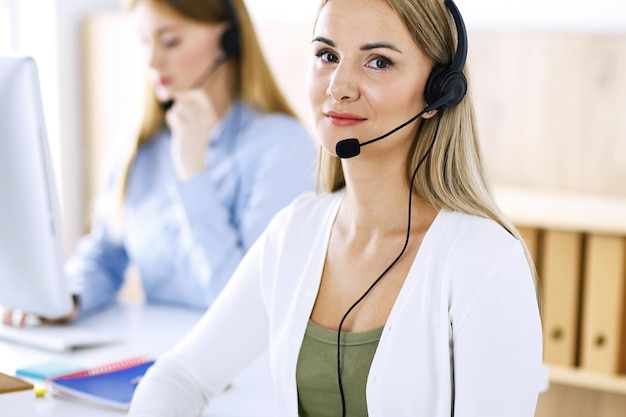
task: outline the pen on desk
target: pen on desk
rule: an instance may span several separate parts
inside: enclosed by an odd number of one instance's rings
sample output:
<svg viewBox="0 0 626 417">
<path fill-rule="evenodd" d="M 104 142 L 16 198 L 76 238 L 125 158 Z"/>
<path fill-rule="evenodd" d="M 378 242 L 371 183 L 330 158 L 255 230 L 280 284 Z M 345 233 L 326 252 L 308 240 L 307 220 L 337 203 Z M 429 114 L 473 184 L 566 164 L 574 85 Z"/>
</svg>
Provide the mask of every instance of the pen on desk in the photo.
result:
<svg viewBox="0 0 626 417">
<path fill-rule="evenodd" d="M 45 396 L 46 392 L 47 391 L 45 386 L 37 385 L 35 385 L 34 388 L 35 393 L 37 398 L 41 398 Z"/>
</svg>

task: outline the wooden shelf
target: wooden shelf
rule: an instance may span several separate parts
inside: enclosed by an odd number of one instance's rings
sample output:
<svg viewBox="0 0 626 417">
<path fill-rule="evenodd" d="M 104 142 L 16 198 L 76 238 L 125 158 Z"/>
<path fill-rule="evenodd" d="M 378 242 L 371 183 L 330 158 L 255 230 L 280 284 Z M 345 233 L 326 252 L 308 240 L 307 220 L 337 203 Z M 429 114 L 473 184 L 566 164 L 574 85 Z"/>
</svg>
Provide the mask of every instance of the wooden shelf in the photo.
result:
<svg viewBox="0 0 626 417">
<path fill-rule="evenodd" d="M 626 376 L 619 376 L 605 375 L 562 366 L 549 365 L 549 378 L 551 383 L 555 383 L 565 385 L 614 393 L 624 395 L 626 395 Z"/>
<path fill-rule="evenodd" d="M 626 198 L 620 197 L 580 193 L 573 193 L 535 189 L 529 189 L 505 186 L 495 186 L 494 191 L 494 196 L 503 213 L 516 225 L 530 227 L 614 235 L 626 235 Z"/>
</svg>

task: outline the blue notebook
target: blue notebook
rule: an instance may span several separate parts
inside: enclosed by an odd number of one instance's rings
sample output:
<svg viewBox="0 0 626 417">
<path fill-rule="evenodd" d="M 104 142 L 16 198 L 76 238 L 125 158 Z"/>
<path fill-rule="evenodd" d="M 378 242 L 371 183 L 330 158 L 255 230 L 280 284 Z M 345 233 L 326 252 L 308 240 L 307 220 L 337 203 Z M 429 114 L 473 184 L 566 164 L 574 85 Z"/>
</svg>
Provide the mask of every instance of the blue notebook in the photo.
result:
<svg viewBox="0 0 626 417">
<path fill-rule="evenodd" d="M 77 364 L 61 361 L 50 361 L 17 369 L 15 373 L 17 375 L 15 376 L 33 379 L 44 380 L 72 372 L 80 371 L 85 369 L 85 367 Z"/>
<path fill-rule="evenodd" d="M 110 407 L 121 410 L 128 410 L 135 389 L 140 379 L 154 362 L 153 360 L 142 360 L 128 363 L 124 366 L 119 366 L 112 364 L 90 370 L 53 378 L 49 382 L 49 387 L 53 394 L 89 402 L 96 405 Z"/>
</svg>

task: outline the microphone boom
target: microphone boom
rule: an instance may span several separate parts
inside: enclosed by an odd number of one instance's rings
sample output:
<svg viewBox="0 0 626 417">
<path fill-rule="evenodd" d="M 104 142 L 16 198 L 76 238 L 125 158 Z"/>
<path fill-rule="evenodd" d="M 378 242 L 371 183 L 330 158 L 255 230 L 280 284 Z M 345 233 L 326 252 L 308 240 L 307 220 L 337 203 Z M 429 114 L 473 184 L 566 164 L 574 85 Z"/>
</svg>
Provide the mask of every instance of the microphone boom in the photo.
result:
<svg viewBox="0 0 626 417">
<path fill-rule="evenodd" d="M 360 154 L 360 147 L 367 145 L 385 138 L 413 122 L 424 114 L 440 108 L 444 104 L 454 97 L 454 92 L 450 91 L 432 104 L 427 106 L 426 108 L 409 120 L 396 127 L 390 131 L 380 136 L 365 142 L 361 143 L 355 138 L 344 139 L 339 141 L 336 145 L 336 154 L 339 158 L 346 159 L 351 158 Z M 443 112 L 443 108 L 438 111 Z"/>
</svg>

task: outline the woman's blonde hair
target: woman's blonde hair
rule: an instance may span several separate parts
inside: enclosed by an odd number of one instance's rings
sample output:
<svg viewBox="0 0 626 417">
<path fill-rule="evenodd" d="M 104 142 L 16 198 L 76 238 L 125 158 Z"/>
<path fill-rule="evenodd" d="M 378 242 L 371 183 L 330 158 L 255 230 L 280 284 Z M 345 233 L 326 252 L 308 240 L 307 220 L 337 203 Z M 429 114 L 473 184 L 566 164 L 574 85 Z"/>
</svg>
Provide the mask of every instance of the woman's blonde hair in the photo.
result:
<svg viewBox="0 0 626 417">
<path fill-rule="evenodd" d="M 494 220 L 521 242 L 533 275 L 535 286 L 538 290 L 537 276 L 532 256 L 523 238 L 517 229 L 503 214 L 494 201 L 483 164 L 473 102 L 468 86 L 468 93 L 458 106 L 445 110 L 445 114 L 441 119 L 438 135 L 429 156 L 415 179 L 414 192 L 437 209 L 455 210 Z M 457 31 L 454 21 L 443 0 L 386 0 L 400 17 L 416 43 L 435 65 L 449 65 L 456 52 Z M 410 184 L 412 174 L 432 142 L 439 118 L 435 116 L 427 120 L 423 119 L 414 139 L 406 167 L 406 181 Z M 326 192 L 332 192 L 345 188 L 345 180 L 340 159 L 322 149 L 319 156 L 318 173 L 318 183 Z M 320 9 L 329 1 L 323 0 Z M 466 67 L 465 76 L 469 80 Z"/>
<path fill-rule="evenodd" d="M 125 0 L 125 9 L 132 10 L 139 2 L 147 1 L 165 5 L 185 18 L 204 24 L 216 24 L 232 20 L 231 12 L 234 14 L 239 42 L 239 56 L 229 58 L 225 63 L 229 68 L 229 73 L 235 75 L 230 77 L 230 89 L 233 97 L 240 100 L 250 107 L 263 112 L 276 112 L 296 117 L 295 113 L 280 89 L 265 58 L 252 22 L 243 0 Z M 120 218 L 128 180 L 129 172 L 138 149 L 153 138 L 163 126 L 165 119 L 165 114 L 152 88 L 146 79 L 143 114 L 135 140 L 124 157 L 116 184 L 117 196 Z M 230 13 L 227 6 L 230 6 Z"/>
</svg>

